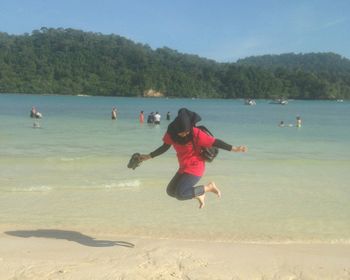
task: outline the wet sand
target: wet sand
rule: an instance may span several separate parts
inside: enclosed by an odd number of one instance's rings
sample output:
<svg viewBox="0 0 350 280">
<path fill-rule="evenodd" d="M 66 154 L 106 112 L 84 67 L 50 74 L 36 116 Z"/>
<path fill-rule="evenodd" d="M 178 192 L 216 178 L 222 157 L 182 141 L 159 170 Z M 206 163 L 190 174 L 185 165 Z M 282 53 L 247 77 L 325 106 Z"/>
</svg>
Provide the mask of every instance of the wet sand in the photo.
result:
<svg viewBox="0 0 350 280">
<path fill-rule="evenodd" d="M 128 279 L 132 280 L 145 279 L 196 279 L 200 280 L 227 279 L 333 279 L 350 279 L 350 244 L 243 244 L 237 243 L 188 240 L 155 239 L 130 236 L 95 235 L 77 231 L 53 229 L 19 229 L 3 228 L 0 232 L 0 279 L 85 279 Z"/>
</svg>

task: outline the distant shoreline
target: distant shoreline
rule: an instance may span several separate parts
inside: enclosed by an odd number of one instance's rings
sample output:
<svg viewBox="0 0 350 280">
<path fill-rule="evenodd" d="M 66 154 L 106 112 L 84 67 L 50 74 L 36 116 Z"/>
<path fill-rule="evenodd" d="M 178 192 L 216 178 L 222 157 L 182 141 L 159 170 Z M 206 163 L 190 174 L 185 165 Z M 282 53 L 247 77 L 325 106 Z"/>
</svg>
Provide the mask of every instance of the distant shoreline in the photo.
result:
<svg viewBox="0 0 350 280">
<path fill-rule="evenodd" d="M 193 97 L 187 97 L 165 96 L 127 96 L 117 95 L 113 96 L 109 95 L 99 95 L 77 94 L 64 94 L 54 93 L 50 94 L 44 93 L 16 93 L 0 92 L 0 95 L 4 94 L 11 95 L 22 95 L 45 96 L 65 96 L 88 97 L 98 97 L 121 98 L 133 98 L 156 99 L 189 99 L 196 100 L 194 99 L 203 100 L 240 100 L 244 101 L 246 99 L 244 98 L 215 98 Z M 339 99 L 298 99 L 294 98 L 292 99 L 288 99 L 288 101 L 333 101 L 340 102 Z M 274 98 L 252 98 L 255 100 L 274 100 Z M 340 100 L 346 101 L 350 100 L 350 99 L 342 99 Z"/>
</svg>

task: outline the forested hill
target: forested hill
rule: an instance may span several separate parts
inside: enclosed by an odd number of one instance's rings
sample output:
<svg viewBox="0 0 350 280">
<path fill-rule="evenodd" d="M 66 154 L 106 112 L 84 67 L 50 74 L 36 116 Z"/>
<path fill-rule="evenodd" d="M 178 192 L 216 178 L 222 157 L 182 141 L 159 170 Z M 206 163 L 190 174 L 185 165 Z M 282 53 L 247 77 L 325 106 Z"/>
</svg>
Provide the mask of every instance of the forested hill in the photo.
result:
<svg viewBox="0 0 350 280">
<path fill-rule="evenodd" d="M 147 90 L 153 90 L 170 97 L 235 98 L 274 98 L 279 97 L 309 99 L 350 99 L 350 73 L 349 60 L 342 58 L 338 55 L 330 53 L 297 55 L 291 54 L 276 56 L 268 56 L 254 57 L 240 60 L 236 63 L 220 63 L 193 55 L 183 54 L 168 48 L 152 49 L 146 45 L 138 44 L 121 36 L 87 32 L 71 29 L 62 29 L 42 28 L 29 34 L 15 35 L 0 32 L 0 92 L 5 93 L 77 94 L 120 96 L 142 96 Z"/>
<path fill-rule="evenodd" d="M 341 56 L 337 54 L 331 53 L 317 53 L 299 54 L 287 53 L 289 54 L 274 55 L 270 55 L 254 56 L 238 60 L 237 63 L 239 65 L 252 66 L 256 66 L 261 67 L 265 69 L 272 70 L 279 68 L 283 68 L 294 71 L 297 70 L 316 73 L 334 73 L 348 75 L 350 74 L 350 60 Z"/>
</svg>

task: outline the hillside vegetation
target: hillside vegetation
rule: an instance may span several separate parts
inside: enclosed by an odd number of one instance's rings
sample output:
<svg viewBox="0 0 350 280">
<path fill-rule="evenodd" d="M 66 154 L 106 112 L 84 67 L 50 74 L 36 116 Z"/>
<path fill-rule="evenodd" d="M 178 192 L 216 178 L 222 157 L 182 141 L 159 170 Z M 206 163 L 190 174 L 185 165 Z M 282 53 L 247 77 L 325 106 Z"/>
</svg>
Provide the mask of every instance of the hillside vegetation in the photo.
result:
<svg viewBox="0 0 350 280">
<path fill-rule="evenodd" d="M 15 35 L 0 32 L 0 93 L 77 94 L 116 96 L 142 96 L 146 91 L 153 90 L 169 97 L 234 98 L 274 98 L 279 97 L 305 99 L 350 99 L 350 60 L 333 53 L 267 55 L 242 59 L 234 63 L 220 63 L 194 55 L 183 54 L 169 48 L 152 49 L 146 45 L 139 44 L 118 35 L 106 35 L 71 29 L 62 29 L 42 28 L 29 34 Z"/>
</svg>

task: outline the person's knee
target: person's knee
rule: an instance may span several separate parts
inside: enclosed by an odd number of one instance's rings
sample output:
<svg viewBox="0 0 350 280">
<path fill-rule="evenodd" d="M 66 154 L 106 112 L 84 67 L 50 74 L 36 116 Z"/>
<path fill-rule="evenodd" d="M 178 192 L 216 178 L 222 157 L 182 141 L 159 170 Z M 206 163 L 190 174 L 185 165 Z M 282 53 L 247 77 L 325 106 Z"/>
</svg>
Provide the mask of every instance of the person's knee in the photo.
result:
<svg viewBox="0 0 350 280">
<path fill-rule="evenodd" d="M 178 191 L 175 191 L 171 189 L 167 189 L 166 191 L 169 196 L 177 199 L 178 200 L 184 200 L 186 199 L 183 193 Z"/>
<path fill-rule="evenodd" d="M 166 191 L 168 195 L 172 197 L 176 197 L 176 193 L 171 189 L 169 188 L 168 187 Z"/>
<path fill-rule="evenodd" d="M 177 190 L 179 191 L 176 191 L 175 198 L 178 200 L 184 200 L 188 199 L 187 195 L 185 195 L 185 192 L 181 190 Z"/>
</svg>

